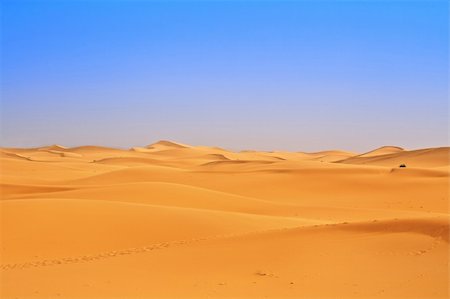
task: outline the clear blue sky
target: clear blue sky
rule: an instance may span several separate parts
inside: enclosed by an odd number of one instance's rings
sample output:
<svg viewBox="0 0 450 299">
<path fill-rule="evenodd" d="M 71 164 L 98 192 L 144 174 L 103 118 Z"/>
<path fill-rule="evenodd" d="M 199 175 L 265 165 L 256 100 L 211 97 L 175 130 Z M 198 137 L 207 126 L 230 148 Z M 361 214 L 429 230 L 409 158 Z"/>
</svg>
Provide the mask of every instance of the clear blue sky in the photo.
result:
<svg viewBox="0 0 450 299">
<path fill-rule="evenodd" d="M 388 144 L 414 148 L 448 145 L 448 37 L 449 1 L 188 1 L 55 1 L 2 0 L 1 69 L 1 146 L 36 146 L 57 143 L 69 146 L 91 144 L 125 147 L 144 145 L 159 139 L 168 139 L 196 145 L 214 145 L 234 149 L 278 149 L 310 151 L 337 148 L 361 151 Z"/>
</svg>

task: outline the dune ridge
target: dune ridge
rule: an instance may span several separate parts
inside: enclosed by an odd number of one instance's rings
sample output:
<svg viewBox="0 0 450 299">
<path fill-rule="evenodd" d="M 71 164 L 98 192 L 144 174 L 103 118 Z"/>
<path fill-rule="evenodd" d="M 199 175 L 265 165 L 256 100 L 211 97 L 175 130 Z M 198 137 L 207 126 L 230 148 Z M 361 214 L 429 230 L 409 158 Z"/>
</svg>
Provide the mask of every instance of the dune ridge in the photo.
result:
<svg viewBox="0 0 450 299">
<path fill-rule="evenodd" d="M 277 151 L 231 151 L 217 147 L 194 146 L 166 140 L 162 140 L 147 146 L 119 149 L 100 146 L 69 147 L 54 145 L 32 148 L 0 148 L 0 276 L 1 298 L 294 298 L 449 298 L 449 196 L 450 147 L 409 150 L 394 146 L 385 146 L 362 154 L 339 150 L 331 150 L 312 153 Z"/>
</svg>

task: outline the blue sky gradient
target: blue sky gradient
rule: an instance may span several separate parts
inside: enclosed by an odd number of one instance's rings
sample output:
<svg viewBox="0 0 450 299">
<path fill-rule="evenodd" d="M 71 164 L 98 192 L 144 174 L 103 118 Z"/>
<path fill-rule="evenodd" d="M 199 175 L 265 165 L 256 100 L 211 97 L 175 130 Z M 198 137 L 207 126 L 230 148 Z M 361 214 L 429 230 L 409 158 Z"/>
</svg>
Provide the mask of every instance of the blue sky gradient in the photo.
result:
<svg viewBox="0 0 450 299">
<path fill-rule="evenodd" d="M 159 139 L 168 139 L 195 145 L 214 145 L 233 149 L 300 150 L 312 151 L 335 148 L 362 151 L 388 144 L 417 148 L 448 145 L 448 1 L 101 1 L 40 1 L 2 0 L 1 34 L 1 145 L 26 147 L 58 143 L 69 146 L 92 144 L 123 147 L 144 145 Z"/>
</svg>

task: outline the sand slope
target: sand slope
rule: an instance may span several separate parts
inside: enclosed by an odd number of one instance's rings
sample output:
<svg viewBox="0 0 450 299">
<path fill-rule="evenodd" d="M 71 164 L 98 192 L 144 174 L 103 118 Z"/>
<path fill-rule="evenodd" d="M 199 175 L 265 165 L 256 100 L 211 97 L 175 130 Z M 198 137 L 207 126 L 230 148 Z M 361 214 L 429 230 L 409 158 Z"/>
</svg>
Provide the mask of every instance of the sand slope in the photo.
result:
<svg viewBox="0 0 450 299">
<path fill-rule="evenodd" d="M 450 165 L 450 148 L 446 147 L 435 148 L 407 151 L 402 150 L 380 151 L 375 151 L 368 154 L 352 157 L 339 161 L 340 163 L 357 164 L 376 165 L 393 167 L 397 167 L 401 164 L 404 164 L 408 167 L 421 167 L 426 168 L 433 167 L 446 166 Z"/>
<path fill-rule="evenodd" d="M 92 146 L 69 148 L 59 145 L 28 149 L 0 148 L 0 216 L 1 234 L 0 259 L 1 298 L 449 298 L 449 147 L 408 151 L 394 146 L 382 147 L 364 154 L 333 150 L 314 153 L 288 152 L 230 151 L 216 147 L 192 146 L 169 141 L 160 141 L 145 147 L 136 147 L 129 150 Z"/>
</svg>

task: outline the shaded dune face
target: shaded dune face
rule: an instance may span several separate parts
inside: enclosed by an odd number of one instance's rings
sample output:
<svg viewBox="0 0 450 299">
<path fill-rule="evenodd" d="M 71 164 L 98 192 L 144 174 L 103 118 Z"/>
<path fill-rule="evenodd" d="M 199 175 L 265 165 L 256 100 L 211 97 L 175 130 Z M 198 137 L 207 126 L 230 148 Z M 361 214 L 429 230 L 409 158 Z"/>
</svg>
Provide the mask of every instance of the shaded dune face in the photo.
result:
<svg viewBox="0 0 450 299">
<path fill-rule="evenodd" d="M 5 298 L 449 298 L 449 163 L 450 151 L 448 147 L 408 150 L 393 146 L 385 146 L 363 154 L 334 150 L 313 153 L 293 152 L 228 151 L 217 147 L 192 146 L 169 141 L 160 141 L 145 147 L 136 147 L 129 150 L 94 146 L 66 147 L 59 145 L 28 149 L 0 148 L 0 237 L 0 297 Z"/>
</svg>

